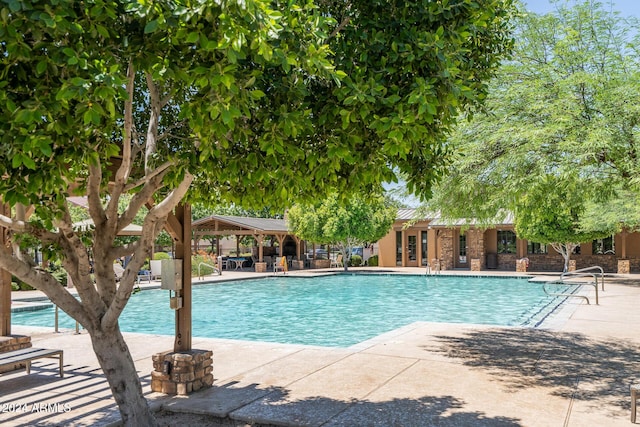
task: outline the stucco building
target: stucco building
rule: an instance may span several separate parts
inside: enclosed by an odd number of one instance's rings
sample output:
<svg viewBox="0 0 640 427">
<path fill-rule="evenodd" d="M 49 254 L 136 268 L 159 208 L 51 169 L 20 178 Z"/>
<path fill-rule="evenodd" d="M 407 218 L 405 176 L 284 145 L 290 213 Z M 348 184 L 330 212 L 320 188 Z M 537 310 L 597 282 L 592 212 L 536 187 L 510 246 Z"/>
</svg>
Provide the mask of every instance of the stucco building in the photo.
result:
<svg viewBox="0 0 640 427">
<path fill-rule="evenodd" d="M 564 258 L 550 246 L 527 241 L 516 236 L 512 218 L 507 218 L 501 223 L 488 228 L 480 228 L 462 221 L 453 224 L 443 221 L 435 214 L 428 218 L 415 218 L 416 213 L 415 209 L 400 209 L 390 232 L 378 242 L 379 265 L 383 267 L 430 267 L 434 270 L 439 263 L 440 270 L 465 269 L 478 271 L 495 269 L 509 271 L 516 271 L 517 266 L 527 266 L 527 271 L 563 271 Z M 640 233 L 623 232 L 610 237 L 590 242 L 582 242 L 571 257 L 571 269 L 577 269 L 597 265 L 602 267 L 606 272 L 617 273 L 640 272 Z"/>
</svg>

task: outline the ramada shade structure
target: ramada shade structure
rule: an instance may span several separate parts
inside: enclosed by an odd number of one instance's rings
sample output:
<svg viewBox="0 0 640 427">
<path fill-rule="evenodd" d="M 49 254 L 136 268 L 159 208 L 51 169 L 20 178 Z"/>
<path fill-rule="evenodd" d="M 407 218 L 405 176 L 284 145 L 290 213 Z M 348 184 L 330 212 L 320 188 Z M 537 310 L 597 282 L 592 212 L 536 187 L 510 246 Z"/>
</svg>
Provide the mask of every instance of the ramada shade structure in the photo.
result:
<svg viewBox="0 0 640 427">
<path fill-rule="evenodd" d="M 299 260 L 301 256 L 301 240 L 289 231 L 285 219 L 259 218 L 219 215 L 212 215 L 208 217 L 193 221 L 192 226 L 193 236 L 195 241 L 199 241 L 203 236 L 211 235 L 226 236 L 252 236 L 256 238 L 258 249 L 258 258 L 259 262 L 263 262 L 263 242 L 266 236 L 275 236 L 278 240 L 280 251 L 282 251 L 284 241 L 287 236 L 291 236 L 296 243 L 297 256 Z"/>
</svg>

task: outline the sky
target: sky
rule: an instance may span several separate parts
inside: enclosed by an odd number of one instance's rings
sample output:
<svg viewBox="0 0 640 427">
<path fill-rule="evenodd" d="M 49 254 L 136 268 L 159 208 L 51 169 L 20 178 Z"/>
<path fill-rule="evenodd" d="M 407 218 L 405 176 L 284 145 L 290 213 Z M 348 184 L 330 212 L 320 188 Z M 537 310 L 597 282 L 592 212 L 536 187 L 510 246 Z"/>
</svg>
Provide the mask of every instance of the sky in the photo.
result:
<svg viewBox="0 0 640 427">
<path fill-rule="evenodd" d="M 599 0 L 606 8 L 610 3 L 614 11 L 620 12 L 622 16 L 634 16 L 640 19 L 640 0 Z M 554 10 L 554 6 L 547 0 L 522 0 L 529 11 L 537 13 L 546 13 Z M 566 0 L 569 5 L 574 4 L 577 2 L 581 3 L 584 0 Z"/>
</svg>

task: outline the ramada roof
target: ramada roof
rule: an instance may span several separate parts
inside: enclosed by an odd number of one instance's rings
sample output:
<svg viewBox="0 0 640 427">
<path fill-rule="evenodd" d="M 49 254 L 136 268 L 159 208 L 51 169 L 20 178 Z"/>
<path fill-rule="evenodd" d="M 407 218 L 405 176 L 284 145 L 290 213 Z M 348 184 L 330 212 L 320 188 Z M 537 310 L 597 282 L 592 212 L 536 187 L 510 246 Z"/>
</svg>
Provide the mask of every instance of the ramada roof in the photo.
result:
<svg viewBox="0 0 640 427">
<path fill-rule="evenodd" d="M 257 234 L 275 234 L 288 233 L 288 228 L 284 219 L 262 218 L 242 217 L 238 216 L 212 215 L 208 217 L 193 221 L 192 226 L 195 229 L 205 231 L 234 231 L 238 230 L 251 231 Z"/>
</svg>

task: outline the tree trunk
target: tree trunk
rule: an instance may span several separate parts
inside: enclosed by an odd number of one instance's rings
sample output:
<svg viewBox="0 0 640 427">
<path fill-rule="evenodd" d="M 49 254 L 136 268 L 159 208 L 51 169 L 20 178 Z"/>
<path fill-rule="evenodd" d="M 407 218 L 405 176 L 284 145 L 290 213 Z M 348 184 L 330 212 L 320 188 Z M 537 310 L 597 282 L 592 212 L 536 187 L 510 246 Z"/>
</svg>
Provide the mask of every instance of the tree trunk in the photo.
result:
<svg viewBox="0 0 640 427">
<path fill-rule="evenodd" d="M 568 271 L 570 257 L 570 253 L 563 253 L 564 260 L 564 264 L 563 273 L 569 272 Z"/>
<path fill-rule="evenodd" d="M 551 243 L 552 248 L 563 256 L 564 260 L 564 264 L 563 273 L 567 273 L 568 269 L 570 257 L 573 250 L 577 245 L 570 243 Z"/>
<path fill-rule="evenodd" d="M 118 405 L 124 426 L 133 426 L 138 427 L 157 426 L 157 423 L 142 392 L 141 384 L 131 355 L 117 324 L 115 329 L 111 331 L 89 331 L 95 353 L 110 386 L 113 395 Z"/>
</svg>

